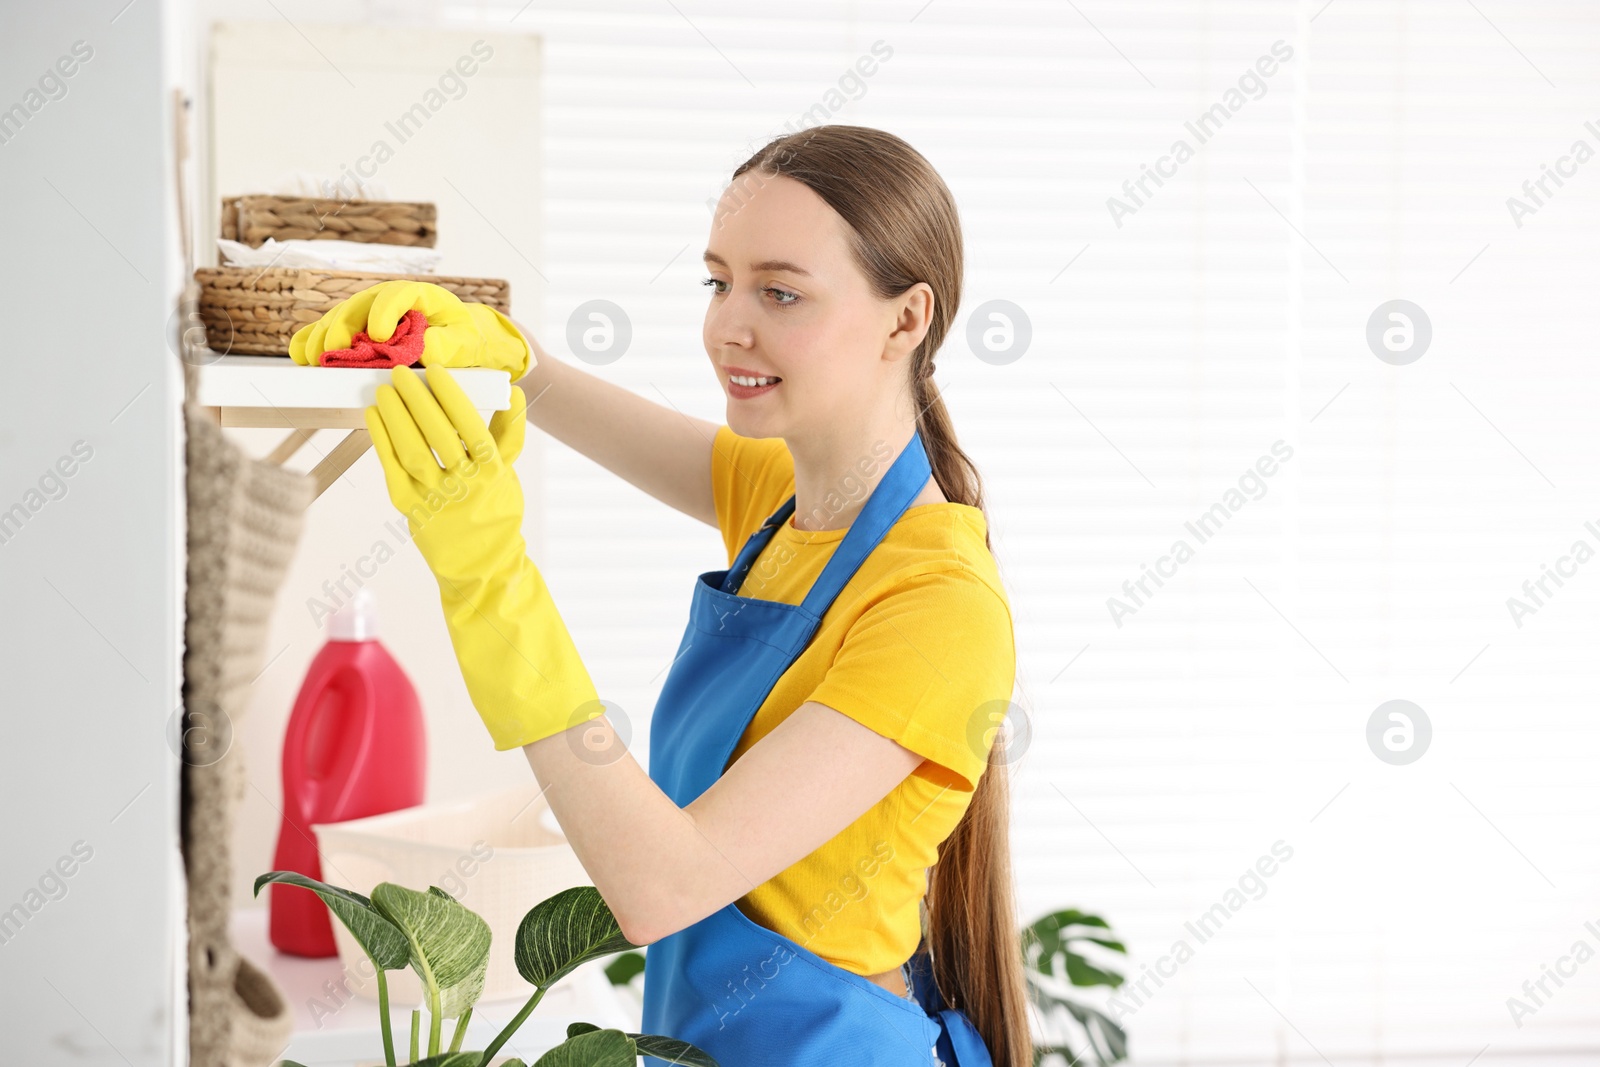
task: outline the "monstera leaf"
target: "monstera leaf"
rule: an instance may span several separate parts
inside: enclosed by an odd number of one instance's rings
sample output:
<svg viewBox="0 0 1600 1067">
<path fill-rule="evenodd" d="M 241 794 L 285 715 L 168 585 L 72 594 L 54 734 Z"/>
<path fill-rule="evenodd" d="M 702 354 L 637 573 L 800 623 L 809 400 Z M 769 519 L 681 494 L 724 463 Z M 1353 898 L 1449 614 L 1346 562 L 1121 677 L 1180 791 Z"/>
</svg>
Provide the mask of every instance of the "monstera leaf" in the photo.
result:
<svg viewBox="0 0 1600 1067">
<path fill-rule="evenodd" d="M 624 937 L 612 912 L 594 886 L 577 886 L 562 891 L 543 901 L 530 910 L 519 925 L 514 961 L 521 976 L 535 986 L 546 988 L 585 962 L 636 947 Z"/>
<path fill-rule="evenodd" d="M 438 999 L 437 1019 L 456 1018 L 472 1006 L 482 992 L 488 961 L 491 933 L 486 921 L 435 886 L 422 893 L 386 881 L 373 888 L 372 903 L 381 914 L 404 934 L 408 947 L 410 962 L 430 991 L 436 992 Z"/>
<path fill-rule="evenodd" d="M 1103 918 L 1074 909 L 1066 909 L 1043 916 L 1023 931 L 1024 951 L 1040 973 L 1065 977 L 1075 986 L 1109 985 L 1116 988 L 1124 982 L 1124 976 L 1096 966 L 1075 948 L 1080 941 L 1094 943 L 1112 952 L 1126 953 L 1126 946 L 1111 935 L 1109 925 Z"/>
<path fill-rule="evenodd" d="M 1070 1064 L 1096 1063 L 1104 1067 L 1127 1058 L 1127 1034 L 1120 1025 L 1098 1009 L 1069 995 L 1074 987 L 1108 986 L 1116 989 L 1126 980 L 1122 974 L 1095 963 L 1079 949 L 1087 943 L 1103 949 L 1102 955 L 1127 952 L 1125 945 L 1115 937 L 1105 919 L 1076 909 L 1065 909 L 1041 917 L 1022 931 L 1021 943 L 1029 996 L 1038 1007 L 1047 1036 L 1055 1031 L 1063 1013 L 1076 1023 L 1078 1032 L 1063 1040 L 1048 1040 L 1035 1045 L 1035 1067 L 1048 1055 L 1060 1055 Z M 1073 1039 L 1080 1035 L 1088 1044 L 1086 1053 L 1076 1050 Z"/>
</svg>

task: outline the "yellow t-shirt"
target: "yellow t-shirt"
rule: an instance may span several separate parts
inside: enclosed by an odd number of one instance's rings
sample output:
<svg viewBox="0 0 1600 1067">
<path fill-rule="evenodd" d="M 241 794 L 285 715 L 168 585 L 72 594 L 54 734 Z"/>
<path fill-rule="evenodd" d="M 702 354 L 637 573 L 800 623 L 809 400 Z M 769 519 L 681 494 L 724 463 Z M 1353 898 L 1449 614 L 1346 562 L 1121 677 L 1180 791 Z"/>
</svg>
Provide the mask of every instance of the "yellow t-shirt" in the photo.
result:
<svg viewBox="0 0 1600 1067">
<path fill-rule="evenodd" d="M 1012 695 L 1015 673 L 1014 635 L 1009 603 L 985 539 L 986 523 L 981 509 L 952 501 L 908 507 L 827 610 L 811 644 L 777 682 L 733 751 L 735 761 L 808 699 L 831 707 L 926 757 L 914 772 L 836 837 L 737 901 L 745 915 L 848 971 L 867 976 L 896 968 L 916 950 L 921 932 L 919 906 L 940 847 L 963 815 L 987 763 L 995 700 L 1001 709 Z M 712 467 L 716 510 L 730 565 L 752 533 L 794 492 L 793 459 L 782 438 L 745 438 L 723 425 L 715 434 Z M 739 595 L 799 604 L 812 586 L 847 530 L 797 531 L 790 518 L 775 531 L 738 590 Z M 886 470 L 895 455 L 883 445 L 879 457 L 862 460 L 871 475 Z M 866 487 L 853 478 L 841 483 L 841 496 L 857 503 Z"/>
</svg>

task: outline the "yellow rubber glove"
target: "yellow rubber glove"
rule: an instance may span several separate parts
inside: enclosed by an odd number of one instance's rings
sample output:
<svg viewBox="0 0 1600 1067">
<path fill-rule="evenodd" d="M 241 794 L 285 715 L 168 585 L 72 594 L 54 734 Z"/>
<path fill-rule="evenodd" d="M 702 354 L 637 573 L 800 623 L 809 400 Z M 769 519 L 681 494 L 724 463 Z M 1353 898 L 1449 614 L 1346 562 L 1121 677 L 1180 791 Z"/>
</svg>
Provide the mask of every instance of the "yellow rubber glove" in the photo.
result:
<svg viewBox="0 0 1600 1067">
<path fill-rule="evenodd" d="M 537 567 L 528 557 L 522 531 L 524 497 L 511 463 L 520 452 L 526 430 L 526 399 L 520 388 L 512 387 L 512 408 L 495 413 L 488 428 L 447 370 L 429 368 L 426 382 L 408 366 L 391 369 L 392 385 L 379 386 L 376 405 L 363 411 L 393 504 L 406 515 L 411 534 L 438 582 L 446 622 L 467 689 L 498 750 L 508 750 L 555 734 L 604 714 L 604 708 Z"/>
<path fill-rule="evenodd" d="M 531 346 L 512 322 L 497 310 L 477 302 L 465 302 L 442 286 L 429 282 L 393 280 L 376 284 L 336 304 L 319 319 L 296 330 L 290 342 L 290 357 L 301 365 L 319 365 L 322 352 L 350 347 L 354 336 L 364 329 L 374 341 L 387 341 L 408 310 L 422 310 L 428 321 L 420 363 L 425 367 L 486 367 L 510 371 L 512 381 L 522 378 L 532 366 Z"/>
</svg>

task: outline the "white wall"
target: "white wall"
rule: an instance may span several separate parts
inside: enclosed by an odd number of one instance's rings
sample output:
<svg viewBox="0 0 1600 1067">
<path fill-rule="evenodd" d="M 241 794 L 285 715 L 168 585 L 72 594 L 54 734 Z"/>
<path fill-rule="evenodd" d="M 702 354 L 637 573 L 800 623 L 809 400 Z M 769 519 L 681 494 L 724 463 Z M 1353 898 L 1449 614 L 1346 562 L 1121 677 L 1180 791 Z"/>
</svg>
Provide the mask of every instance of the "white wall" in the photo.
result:
<svg viewBox="0 0 1600 1067">
<path fill-rule="evenodd" d="M 38 908 L 0 944 L 5 1060 L 12 1063 L 111 1062 L 153 1067 L 181 1061 L 187 1033 L 178 818 L 179 765 L 165 733 L 180 695 L 181 498 L 178 363 L 164 336 L 181 274 L 170 184 L 169 61 L 174 51 L 171 6 L 154 0 L 118 10 L 121 4 L 10 5 L 0 40 L 0 108 L 15 105 L 78 44 L 75 68 L 0 145 L 1 290 L 6 311 L 0 394 L 0 510 L 20 504 L 31 513 L 0 542 L 0 663 L 8 737 L 0 786 L 0 909 Z"/>
</svg>

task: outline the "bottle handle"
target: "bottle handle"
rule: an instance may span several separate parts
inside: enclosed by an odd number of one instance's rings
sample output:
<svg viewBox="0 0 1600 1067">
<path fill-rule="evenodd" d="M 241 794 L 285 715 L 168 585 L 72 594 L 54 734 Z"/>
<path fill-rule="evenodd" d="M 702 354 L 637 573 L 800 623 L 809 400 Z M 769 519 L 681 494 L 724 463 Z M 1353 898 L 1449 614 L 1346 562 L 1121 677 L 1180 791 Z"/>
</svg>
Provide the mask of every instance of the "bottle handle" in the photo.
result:
<svg viewBox="0 0 1600 1067">
<path fill-rule="evenodd" d="M 350 679 L 354 693 L 348 714 L 349 718 L 336 758 L 336 764 L 330 768 L 327 777 L 340 785 L 338 793 L 329 807 L 330 815 L 322 821 L 335 822 L 347 818 L 352 793 L 356 787 L 355 776 L 351 773 L 354 767 L 364 762 L 372 746 L 372 733 L 376 720 L 376 691 L 365 674 L 351 665 L 340 667 L 335 676 L 336 680 Z"/>
<path fill-rule="evenodd" d="M 332 670 L 310 714 L 295 724 L 285 742 L 287 752 L 299 751 L 300 762 L 285 761 L 285 809 L 293 808 L 296 823 L 307 830 L 315 823 L 343 821 L 355 784 L 351 770 L 371 749 L 373 727 L 376 721 L 376 693 L 364 674 L 351 665 L 343 665 Z M 337 710 L 326 705 L 330 700 L 338 703 Z M 348 691 L 350 699 L 340 699 Z"/>
</svg>

